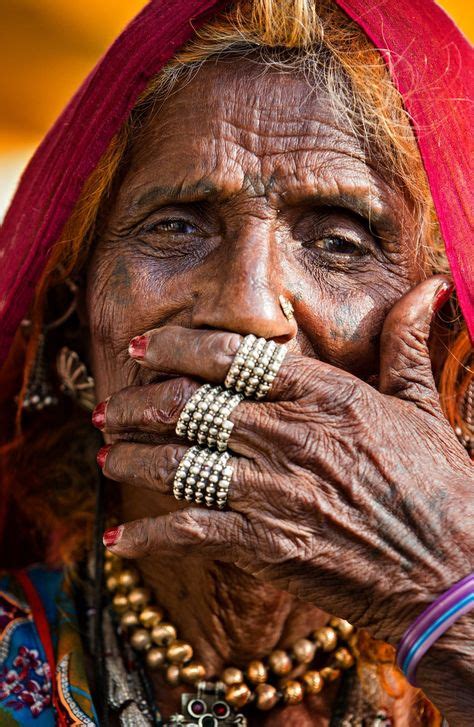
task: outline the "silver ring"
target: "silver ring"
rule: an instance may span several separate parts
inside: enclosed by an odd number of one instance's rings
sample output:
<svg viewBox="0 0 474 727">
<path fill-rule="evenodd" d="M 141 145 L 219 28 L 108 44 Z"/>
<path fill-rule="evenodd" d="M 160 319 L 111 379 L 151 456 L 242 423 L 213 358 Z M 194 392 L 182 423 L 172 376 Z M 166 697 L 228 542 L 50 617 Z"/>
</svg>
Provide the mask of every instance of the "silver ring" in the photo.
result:
<svg viewBox="0 0 474 727">
<path fill-rule="evenodd" d="M 207 507 L 216 506 L 220 510 L 226 506 L 229 488 L 233 470 L 232 466 L 228 464 L 230 456 L 227 452 L 220 452 L 197 446 L 192 446 L 185 454 L 178 465 L 173 484 L 173 495 L 178 500 L 184 499 L 188 502 L 205 503 Z"/>
<path fill-rule="evenodd" d="M 262 399 L 268 394 L 275 379 L 288 350 L 286 345 L 277 343 L 261 338 L 257 338 L 251 334 L 244 338 L 234 358 L 226 377 L 224 384 L 227 389 L 232 389 L 248 398 Z"/>
<path fill-rule="evenodd" d="M 178 436 L 185 437 L 190 441 L 195 441 L 210 448 L 216 447 L 218 451 L 225 451 L 234 424 L 229 418 L 230 414 L 243 399 L 243 395 L 223 389 L 220 385 L 213 387 L 208 384 L 201 386 L 186 404 L 178 420 L 175 430 Z"/>
</svg>

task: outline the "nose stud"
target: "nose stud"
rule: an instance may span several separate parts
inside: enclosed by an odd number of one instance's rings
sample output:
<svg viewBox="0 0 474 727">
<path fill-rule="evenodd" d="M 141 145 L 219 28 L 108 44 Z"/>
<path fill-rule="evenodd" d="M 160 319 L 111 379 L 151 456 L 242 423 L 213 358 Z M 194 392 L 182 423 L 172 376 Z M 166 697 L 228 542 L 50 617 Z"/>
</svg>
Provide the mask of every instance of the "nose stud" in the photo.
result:
<svg viewBox="0 0 474 727">
<path fill-rule="evenodd" d="M 282 295 L 279 295 L 279 299 L 280 305 L 284 314 L 288 321 L 294 320 L 294 309 L 290 301 Z"/>
</svg>

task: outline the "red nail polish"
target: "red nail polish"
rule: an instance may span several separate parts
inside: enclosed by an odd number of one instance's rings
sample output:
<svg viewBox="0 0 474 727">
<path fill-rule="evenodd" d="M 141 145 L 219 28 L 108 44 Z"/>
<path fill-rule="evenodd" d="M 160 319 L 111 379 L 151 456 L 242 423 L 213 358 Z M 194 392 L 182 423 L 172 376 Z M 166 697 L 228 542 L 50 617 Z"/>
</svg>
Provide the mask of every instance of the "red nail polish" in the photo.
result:
<svg viewBox="0 0 474 727">
<path fill-rule="evenodd" d="M 107 401 L 103 401 L 98 404 L 95 408 L 92 415 L 92 422 L 94 426 L 101 430 L 103 430 L 105 426 L 105 421 L 106 417 L 105 413 L 106 411 Z"/>
<path fill-rule="evenodd" d="M 454 287 L 454 283 L 441 285 L 435 296 L 433 304 L 433 308 L 434 312 L 439 311 L 449 298 L 452 294 Z"/>
<path fill-rule="evenodd" d="M 111 547 L 118 543 L 122 535 L 123 530 L 123 526 L 119 526 L 106 530 L 103 535 L 103 542 L 106 547 Z"/>
<path fill-rule="evenodd" d="M 97 454 L 96 458 L 98 466 L 102 469 L 104 466 L 107 456 L 112 445 L 108 444 L 100 448 L 100 449 Z"/>
<path fill-rule="evenodd" d="M 148 345 L 148 338 L 143 335 L 134 337 L 130 342 L 129 347 L 129 355 L 133 358 L 137 359 L 141 359 L 145 356 Z"/>
</svg>

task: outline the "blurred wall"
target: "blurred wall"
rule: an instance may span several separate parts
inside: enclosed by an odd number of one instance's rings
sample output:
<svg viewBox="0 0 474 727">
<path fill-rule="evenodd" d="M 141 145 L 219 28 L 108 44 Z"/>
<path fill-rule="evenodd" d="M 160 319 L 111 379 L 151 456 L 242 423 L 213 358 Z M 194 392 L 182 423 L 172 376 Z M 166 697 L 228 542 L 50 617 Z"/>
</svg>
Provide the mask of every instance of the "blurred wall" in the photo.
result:
<svg viewBox="0 0 474 727">
<path fill-rule="evenodd" d="M 32 152 L 74 91 L 104 51 L 125 25 L 146 3 L 142 0 L 84 0 L 75 3 L 70 0 L 1 0 L 0 45 L 0 215 L 7 204 L 19 174 Z M 474 39 L 474 3 L 470 0 L 441 0 L 441 4 L 470 38 Z"/>
</svg>

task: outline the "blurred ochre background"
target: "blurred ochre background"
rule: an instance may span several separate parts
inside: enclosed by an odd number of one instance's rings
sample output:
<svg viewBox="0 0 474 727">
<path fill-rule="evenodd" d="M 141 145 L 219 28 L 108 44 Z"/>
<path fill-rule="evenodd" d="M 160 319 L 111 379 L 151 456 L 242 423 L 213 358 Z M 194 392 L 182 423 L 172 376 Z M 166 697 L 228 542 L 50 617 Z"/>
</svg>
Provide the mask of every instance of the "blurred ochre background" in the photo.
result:
<svg viewBox="0 0 474 727">
<path fill-rule="evenodd" d="M 80 0 L 76 3 L 69 0 L 2 0 L 0 34 L 0 216 L 6 206 L 15 186 L 19 174 L 40 140 L 75 90 L 104 51 L 129 20 L 147 3 L 143 0 Z M 441 0 L 441 4 L 454 19 L 470 39 L 474 39 L 474 3 L 470 0 Z"/>
</svg>

